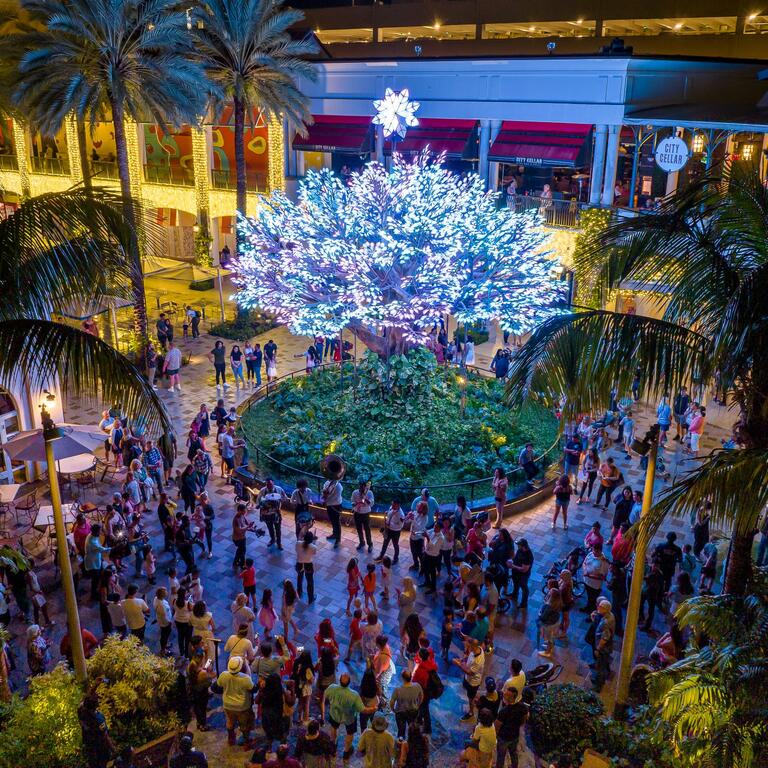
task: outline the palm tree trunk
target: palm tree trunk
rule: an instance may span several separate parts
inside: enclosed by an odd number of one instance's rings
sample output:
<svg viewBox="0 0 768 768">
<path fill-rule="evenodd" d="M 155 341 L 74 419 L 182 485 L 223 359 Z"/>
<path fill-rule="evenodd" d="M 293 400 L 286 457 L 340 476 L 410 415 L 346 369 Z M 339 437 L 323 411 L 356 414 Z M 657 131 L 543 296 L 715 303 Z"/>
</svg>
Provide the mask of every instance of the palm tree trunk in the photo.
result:
<svg viewBox="0 0 768 768">
<path fill-rule="evenodd" d="M 129 256 L 132 263 L 132 291 L 134 330 L 140 339 L 142 348 L 148 337 L 146 304 L 139 246 L 138 226 L 135 207 L 131 192 L 131 184 L 127 144 L 124 120 L 124 111 L 122 103 L 113 101 L 112 108 L 117 163 L 118 167 L 124 215 L 126 220 L 133 235 Z"/>
<path fill-rule="evenodd" d="M 234 102 L 234 136 L 236 171 L 236 203 L 237 211 L 245 215 L 246 207 L 247 174 L 246 170 L 244 136 L 245 110 L 244 103 L 235 97 Z M 236 253 L 240 252 L 240 239 L 239 226 L 236 225 Z"/>
<path fill-rule="evenodd" d="M 728 557 L 728 562 L 723 589 L 723 593 L 740 596 L 744 595 L 752 574 L 752 552 L 754 536 L 754 531 L 747 534 L 734 534 L 731 541 L 731 545 Z"/>
<path fill-rule="evenodd" d="M 92 171 L 87 150 L 87 141 L 85 124 L 81 117 L 76 117 L 76 126 L 78 142 L 79 155 L 83 180 L 83 185 L 86 190 L 90 191 L 92 187 Z"/>
</svg>

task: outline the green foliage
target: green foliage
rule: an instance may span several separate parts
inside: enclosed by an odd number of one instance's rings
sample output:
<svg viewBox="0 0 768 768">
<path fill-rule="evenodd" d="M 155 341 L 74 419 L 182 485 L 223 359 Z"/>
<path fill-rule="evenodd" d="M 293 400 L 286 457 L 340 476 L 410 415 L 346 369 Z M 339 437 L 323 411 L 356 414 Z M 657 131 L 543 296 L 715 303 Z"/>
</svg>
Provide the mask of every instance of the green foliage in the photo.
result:
<svg viewBox="0 0 768 768">
<path fill-rule="evenodd" d="M 228 320 L 211 327 L 209 331 L 210 335 L 241 342 L 274 329 L 277 325 L 270 316 L 257 310 L 239 311 L 235 320 Z"/>
<path fill-rule="evenodd" d="M 345 366 L 344 387 L 338 368 L 284 382 L 276 393 L 253 407 L 243 415 L 243 426 L 249 441 L 274 457 L 301 470 L 316 473 L 323 455 L 338 452 L 348 464 L 347 480 L 368 479 L 375 485 L 414 487 L 466 481 L 490 476 L 497 465 L 511 471 L 516 467 L 519 449 L 530 439 L 541 452 L 555 441 L 558 423 L 549 411 L 533 406 L 520 411 L 511 411 L 502 404 L 503 385 L 493 379 L 472 375 L 465 379 L 454 369 L 438 368 L 433 354 L 419 348 L 404 356 L 393 355 L 388 362 L 370 351 L 359 364 L 356 376 L 352 366 Z M 462 416 L 462 393 L 466 399 Z"/>
<path fill-rule="evenodd" d="M 611 719 L 597 720 L 593 739 L 580 743 L 580 751 L 591 748 L 609 757 L 616 768 L 682 768 L 683 764 L 677 755 L 671 740 L 669 726 L 659 719 L 655 708 L 641 707 L 633 713 L 631 720 L 627 722 Z"/>
<path fill-rule="evenodd" d="M 27 558 L 12 547 L 5 545 L 0 547 L 0 569 L 7 570 L 13 573 L 20 571 L 25 572 L 30 569 L 30 564 Z"/>
<path fill-rule="evenodd" d="M 568 753 L 574 757 L 582 752 L 582 742 L 593 742 L 598 724 L 603 711 L 603 706 L 599 697 L 593 692 L 571 683 L 552 685 L 536 697 L 532 706 L 528 723 L 534 749 L 540 756 L 547 757 Z"/>
<path fill-rule="evenodd" d="M 62 666 L 57 666 L 52 672 L 31 679 L 29 695 L 24 701 L 15 696 L 8 717 L 0 734 L 0 768 L 78 768 L 83 765 L 81 731 L 76 711 L 82 697 L 82 693 L 73 676 Z"/>
<path fill-rule="evenodd" d="M 179 723 L 174 714 L 168 711 L 168 700 L 176 679 L 173 660 L 156 656 L 133 636 L 123 640 L 111 635 L 89 660 L 89 675 L 93 681 L 103 678 L 95 687 L 99 700 L 99 707 L 106 719 L 112 737 L 118 746 L 130 744 L 135 746 L 152 740 L 177 727 Z"/>
<path fill-rule="evenodd" d="M 207 226 L 200 226 L 199 230 L 195 233 L 194 238 L 195 262 L 198 266 L 205 268 L 209 268 L 213 266 L 213 261 L 211 253 L 211 247 L 212 239 L 208 231 Z M 193 290 L 204 290 L 197 288 L 193 288 Z"/>
<path fill-rule="evenodd" d="M 659 707 L 660 716 L 670 727 L 673 743 L 679 750 L 685 768 L 716 768 L 720 766 L 739 768 L 768 764 L 766 741 L 768 734 L 768 575 L 761 571 L 745 598 L 731 595 L 705 596 L 690 599 L 677 611 L 679 626 L 692 628 L 693 640 L 685 658 L 650 677 L 649 690 L 651 703 Z"/>
<path fill-rule="evenodd" d="M 203 292 L 214 289 L 214 278 L 190 282 L 188 286 L 190 290 Z"/>
</svg>

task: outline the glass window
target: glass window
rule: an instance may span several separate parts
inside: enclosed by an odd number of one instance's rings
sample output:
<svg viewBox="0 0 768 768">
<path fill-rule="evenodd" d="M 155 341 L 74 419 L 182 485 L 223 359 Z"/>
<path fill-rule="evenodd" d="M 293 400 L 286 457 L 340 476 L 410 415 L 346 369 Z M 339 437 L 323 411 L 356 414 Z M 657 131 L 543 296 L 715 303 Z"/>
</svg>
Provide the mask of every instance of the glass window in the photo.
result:
<svg viewBox="0 0 768 768">
<path fill-rule="evenodd" d="M 609 37 L 618 36 L 622 37 L 645 36 L 668 35 L 672 34 L 681 35 L 734 34 L 736 30 L 736 16 L 730 17 L 710 17 L 608 20 L 603 22 L 603 37 Z"/>
</svg>

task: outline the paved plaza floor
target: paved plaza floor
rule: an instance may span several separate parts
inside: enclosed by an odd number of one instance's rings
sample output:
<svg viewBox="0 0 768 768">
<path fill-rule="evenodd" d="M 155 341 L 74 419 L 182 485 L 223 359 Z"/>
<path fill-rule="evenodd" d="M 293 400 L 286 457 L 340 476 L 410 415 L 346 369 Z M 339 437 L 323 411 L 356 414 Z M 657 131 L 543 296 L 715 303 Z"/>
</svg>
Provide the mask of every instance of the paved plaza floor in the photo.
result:
<svg viewBox="0 0 768 768">
<path fill-rule="evenodd" d="M 487 673 L 504 679 L 511 659 L 517 656 L 527 670 L 538 664 L 535 620 L 542 601 L 541 582 L 553 561 L 581 542 L 592 522 L 600 520 L 605 531 L 610 527 L 611 512 L 603 512 L 589 504 L 571 506 L 568 531 L 550 529 L 552 504 L 548 502 L 504 522 L 514 537 L 526 536 L 535 555 L 529 609 L 499 618 L 494 654 L 488 658 Z M 313 636 L 321 619 L 330 616 L 345 653 L 349 619 L 345 615 L 345 567 L 350 557 L 357 555 L 355 531 L 345 528 L 342 546 L 335 550 L 326 544 L 327 527 L 320 522 L 316 576 L 317 601 L 311 606 L 301 602 L 295 615 L 300 631 L 297 643 L 314 649 Z M 232 488 L 217 477 L 208 485 L 217 515 L 214 537 L 214 558 L 199 560 L 206 599 L 219 629 L 216 634 L 226 639 L 231 627 L 229 605 L 241 586 L 231 566 L 234 550 L 231 540 Z M 203 402 L 212 408 L 217 398 L 212 369 L 206 356 L 214 341 L 206 334 L 196 340 L 181 340 L 182 349 L 191 354 L 191 364 L 182 370 L 183 393 L 160 391 L 176 426 L 181 446 L 177 468 L 186 464 L 183 442 L 189 424 Z M 440 672 L 447 685 L 445 695 L 434 705 L 434 761 L 455 764 L 457 755 L 472 727 L 458 722 L 465 702 L 457 668 L 441 664 Z M 284 552 L 266 549 L 265 539 L 249 538 L 248 553 L 257 561 L 257 591 L 270 586 L 279 598 L 282 579 L 294 579 L 293 522 L 288 515 L 283 521 Z M 586 628 L 586 616 L 574 609 L 569 642 L 558 642 L 554 659 L 564 667 L 560 680 L 589 685 L 588 656 L 583 639 Z M 56 575 L 42 538 L 33 548 L 40 577 L 57 624 L 49 630 L 55 657 L 65 625 L 61 591 L 56 585 Z M 227 747 L 219 698 L 214 698 L 214 730 L 198 735 L 200 745 L 207 750 L 212 765 L 242 766 L 245 756 L 241 748 Z M 302 368 L 307 339 L 292 337 L 285 329 L 277 329 L 257 339 L 262 344 L 272 337 L 278 344 L 278 373 Z M 416 607 L 434 647 L 438 647 L 443 602 L 420 593 Z M 23 641 L 24 623 L 16 616 L 11 624 L 13 651 L 18 668 L 13 680 L 20 687 L 27 669 Z M 70 402 L 66 407 L 65 420 L 82 424 L 98 424 L 102 404 Z M 158 559 L 158 583 L 163 585 L 171 556 L 164 552 L 153 504 L 147 518 Z M 393 599 L 380 605 L 380 616 L 395 651 L 399 646 L 396 603 Z M 98 609 L 88 601 L 86 582 L 80 585 L 81 622 L 100 636 Z M 614 451 L 617 462 L 629 484 L 641 489 L 644 477 L 637 460 L 627 461 L 622 452 Z M 685 471 L 686 464 L 675 442 L 665 454 L 672 477 Z M 663 531 L 676 530 L 680 544 L 691 539 L 688 521 L 670 521 Z M 398 585 L 412 563 L 406 546 L 393 574 L 393 583 Z M 101 484 L 85 500 L 107 502 L 116 488 Z M 720 427 L 708 427 L 704 448 L 713 447 L 726 432 Z M 228 405 L 236 405 L 250 393 L 231 387 L 224 396 Z M 639 429 L 645 428 L 656 408 L 640 408 Z M 147 645 L 158 648 L 157 625 L 147 627 Z M 360 661 L 341 665 L 348 668 L 357 682 L 361 673 Z M 484 366 L 490 359 L 490 350 L 480 349 L 477 363 Z M 615 682 L 612 678 L 602 693 L 609 704 Z M 137 580 L 143 593 L 154 594 L 144 577 Z M 653 641 L 642 634 L 638 648 L 647 649 Z M 374 557 L 375 553 L 361 556 L 363 564 Z M 126 583 L 131 580 L 132 569 L 126 570 Z M 657 627 L 662 630 L 664 618 L 657 618 Z M 379 544 L 382 536 L 375 531 L 375 545 Z M 395 658 L 399 672 L 403 658 Z M 529 754 L 520 765 L 531 764 Z M 444 504 L 453 499 L 437 499 Z"/>
</svg>

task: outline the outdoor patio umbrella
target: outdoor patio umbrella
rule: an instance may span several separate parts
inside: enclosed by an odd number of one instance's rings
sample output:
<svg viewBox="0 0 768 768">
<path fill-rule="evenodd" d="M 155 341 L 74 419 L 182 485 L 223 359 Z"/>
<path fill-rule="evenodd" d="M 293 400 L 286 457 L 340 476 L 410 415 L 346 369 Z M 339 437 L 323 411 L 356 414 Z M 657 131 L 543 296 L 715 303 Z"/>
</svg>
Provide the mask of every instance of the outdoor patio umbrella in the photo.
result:
<svg viewBox="0 0 768 768">
<path fill-rule="evenodd" d="M 54 441 L 54 457 L 57 461 L 91 452 L 104 445 L 105 434 L 94 427 L 69 424 L 64 424 L 59 426 L 63 433 L 61 437 Z M 42 429 L 37 429 L 19 433 L 3 444 L 2 449 L 13 459 L 20 461 L 42 462 L 46 460 L 45 442 Z"/>
</svg>

